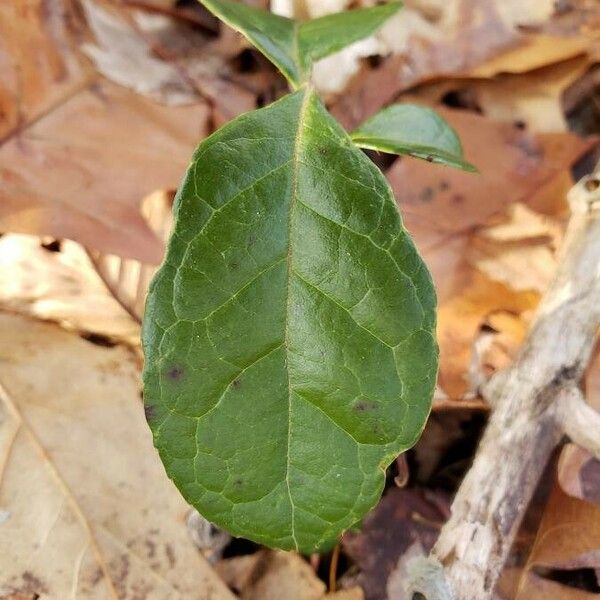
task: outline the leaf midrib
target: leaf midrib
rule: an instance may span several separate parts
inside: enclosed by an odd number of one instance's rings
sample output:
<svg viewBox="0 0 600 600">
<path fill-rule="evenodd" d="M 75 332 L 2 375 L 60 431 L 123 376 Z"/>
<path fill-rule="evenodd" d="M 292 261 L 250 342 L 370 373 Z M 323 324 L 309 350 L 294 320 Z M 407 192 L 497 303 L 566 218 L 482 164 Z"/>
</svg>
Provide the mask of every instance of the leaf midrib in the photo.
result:
<svg viewBox="0 0 600 600">
<path fill-rule="evenodd" d="M 312 95 L 311 89 L 307 86 L 298 117 L 298 126 L 291 161 L 292 168 L 290 205 L 289 206 L 287 228 L 288 239 L 287 268 L 286 308 L 284 338 L 284 348 L 286 355 L 286 371 L 288 386 L 288 420 L 286 474 L 286 484 L 291 510 L 291 535 L 296 551 L 300 550 L 295 531 L 295 507 L 292 497 L 289 478 L 290 472 L 290 456 L 292 417 L 292 392 L 289 372 L 288 357 L 288 338 L 289 330 L 288 326 L 290 314 L 290 284 L 293 273 L 292 268 L 292 221 L 298 190 L 298 174 L 300 163 L 299 157 L 305 118 Z"/>
</svg>

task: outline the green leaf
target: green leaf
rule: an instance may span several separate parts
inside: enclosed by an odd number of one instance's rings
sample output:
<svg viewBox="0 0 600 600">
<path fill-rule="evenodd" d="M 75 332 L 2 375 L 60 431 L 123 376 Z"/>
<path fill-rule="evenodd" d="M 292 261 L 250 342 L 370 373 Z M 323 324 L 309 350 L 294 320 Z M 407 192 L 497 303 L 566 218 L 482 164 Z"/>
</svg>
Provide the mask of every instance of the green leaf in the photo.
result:
<svg viewBox="0 0 600 600">
<path fill-rule="evenodd" d="M 328 56 L 343 49 L 349 45 L 370 35 L 376 31 L 392 16 L 402 7 L 402 3 L 393 1 L 374 7 L 359 9 L 331 14 L 302 23 L 299 28 L 299 39 L 300 61 L 305 72 L 309 72 L 312 62 Z"/>
<path fill-rule="evenodd" d="M 303 80 L 298 59 L 297 38 L 297 25 L 294 20 L 276 15 L 268 11 L 260 10 L 246 5 L 241 2 L 230 0 L 199 0 L 207 9 L 232 28 L 241 33 L 277 67 L 291 84 L 297 86 Z"/>
<path fill-rule="evenodd" d="M 395 1 L 383 5 L 329 15 L 306 22 L 300 22 L 230 0 L 200 0 L 205 7 L 230 26 L 244 35 L 268 58 L 276 65 L 293 86 L 298 87 L 310 76 L 310 71 L 313 61 L 330 55 L 359 40 L 372 34 L 391 16 L 400 9 L 401 3 Z"/>
<path fill-rule="evenodd" d="M 457 134 L 443 118 L 433 110 L 425 107 L 407 104 L 396 104 L 382 110 L 350 134 L 352 139 L 359 147 L 397 154 L 406 154 L 432 162 L 439 163 L 473 172 L 478 171 L 475 167 L 463 159 L 463 149 Z"/>
<path fill-rule="evenodd" d="M 187 500 L 211 521 L 235 534 L 271 546 L 308 552 L 331 545 L 343 531 L 352 526 L 376 503 L 383 489 L 386 465 L 417 440 L 428 414 L 436 375 L 435 296 L 430 277 L 402 224 L 390 189 L 383 175 L 353 143 L 312 92 L 302 89 L 263 109 L 242 115 L 200 143 L 176 198 L 174 230 L 164 262 L 152 283 L 147 303 L 143 337 L 145 355 L 144 390 L 146 414 L 165 468 Z"/>
</svg>

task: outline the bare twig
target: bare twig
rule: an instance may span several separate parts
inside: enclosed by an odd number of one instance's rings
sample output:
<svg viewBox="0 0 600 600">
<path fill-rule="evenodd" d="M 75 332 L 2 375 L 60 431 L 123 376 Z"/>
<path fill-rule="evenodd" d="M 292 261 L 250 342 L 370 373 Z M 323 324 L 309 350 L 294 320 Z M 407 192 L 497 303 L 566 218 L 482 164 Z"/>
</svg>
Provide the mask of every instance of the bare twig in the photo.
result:
<svg viewBox="0 0 600 600">
<path fill-rule="evenodd" d="M 473 463 L 454 499 L 451 517 L 442 530 L 429 559 L 432 566 L 441 564 L 444 572 L 436 571 L 437 587 L 442 576 L 453 600 L 484 600 L 491 597 L 525 511 L 550 455 L 566 433 L 576 442 L 596 453 L 600 445 L 600 428 L 592 426 L 600 416 L 584 404 L 579 388 L 580 380 L 590 358 L 600 321 L 600 163 L 593 175 L 583 178 L 569 193 L 571 216 L 554 280 L 541 303 L 531 330 L 514 365 L 492 379 L 483 391 L 494 408 Z"/>
</svg>

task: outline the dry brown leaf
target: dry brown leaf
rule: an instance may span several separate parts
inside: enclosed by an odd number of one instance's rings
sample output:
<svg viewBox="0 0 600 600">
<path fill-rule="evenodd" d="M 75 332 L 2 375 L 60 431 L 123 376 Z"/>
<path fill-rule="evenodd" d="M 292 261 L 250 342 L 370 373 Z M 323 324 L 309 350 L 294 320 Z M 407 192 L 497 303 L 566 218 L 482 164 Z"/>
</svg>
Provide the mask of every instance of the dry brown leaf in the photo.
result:
<svg viewBox="0 0 600 600">
<path fill-rule="evenodd" d="M 354 588 L 345 589 L 330 593 L 324 596 L 324 600 L 364 600 L 365 596 L 363 590 L 359 587 L 352 587 Z"/>
<path fill-rule="evenodd" d="M 129 315 L 140 324 L 143 317 L 146 296 L 151 279 L 156 271 L 156 267 L 114 255 L 108 255 L 92 250 L 88 250 L 88 256 L 101 279 L 112 295 Z M 171 230 L 173 218 L 172 209 L 174 195 L 159 191 L 144 198 L 141 209 L 142 215 L 150 229 L 155 233 L 159 240 L 166 244 Z"/>
<path fill-rule="evenodd" d="M 567 124 L 562 105 L 562 95 L 565 90 L 584 74 L 590 63 L 586 55 L 569 61 L 559 63 L 530 73 L 502 76 L 493 79 L 473 82 L 469 87 L 475 95 L 477 103 L 486 115 L 497 120 L 511 122 L 519 121 L 526 124 L 536 132 L 568 131 Z"/>
<path fill-rule="evenodd" d="M 517 202 L 509 206 L 507 211 L 506 220 L 483 229 L 478 232 L 478 236 L 491 242 L 502 243 L 528 242 L 533 243 L 538 242 L 547 244 L 554 248 L 559 247 L 562 234 L 561 227 L 557 222 L 547 216 L 534 211 L 526 205 Z"/>
<path fill-rule="evenodd" d="M 365 600 L 362 588 L 356 587 L 325 594 L 325 584 L 319 579 L 310 565 L 295 553 L 276 552 L 264 549 L 249 555 L 243 555 L 221 560 L 215 564 L 215 570 L 227 585 L 239 594 L 242 599 L 267 600 Z"/>
<path fill-rule="evenodd" d="M 366 518 L 359 532 L 347 532 L 343 538 L 343 549 L 360 568 L 358 582 L 364 590 L 366 598 L 370 600 L 385 600 L 387 596 L 387 586 L 388 578 L 395 569 L 400 558 L 417 542 L 427 551 L 431 547 L 437 536 L 439 528 L 446 517 L 447 499 L 443 496 L 416 490 L 400 489 L 394 488 L 387 493 L 376 507 Z"/>
<path fill-rule="evenodd" d="M 503 73 L 510 73 L 517 74 L 531 71 L 583 55 L 591 51 L 598 34 L 594 36 L 585 34 L 577 36 L 564 37 L 541 34 L 534 34 L 524 37 L 522 45 L 497 55 L 469 71 L 467 76 L 481 78 L 488 78 Z"/>
<path fill-rule="evenodd" d="M 0 238 L 0 303 L 11 310 L 49 320 L 55 321 L 68 328 L 118 339 L 134 345 L 139 344 L 139 324 L 124 311 L 110 294 L 94 269 L 84 249 L 74 241 L 66 240 L 60 244 L 60 251 L 53 252 L 45 249 L 37 237 L 18 234 L 6 234 Z"/>
<path fill-rule="evenodd" d="M 561 487 L 570 496 L 600 505 L 600 462 L 596 459 L 586 450 L 574 444 L 567 444 L 562 449 L 558 465 L 558 480 Z"/>
<path fill-rule="evenodd" d="M 35 593 L 48 598 L 109 599 L 234 599 L 201 557 L 189 538 L 184 520 L 189 508 L 165 476 L 145 423 L 139 395 L 139 367 L 133 355 L 123 347 L 103 348 L 54 326 L 14 315 L 0 314 L 0 381 L 3 387 L 0 402 L 0 463 L 1 467 L 0 508 L 3 519 L 0 525 L 0 594 Z"/>
<path fill-rule="evenodd" d="M 256 99 L 257 93 L 248 89 L 248 76 L 236 73 L 228 63 L 243 51 L 242 37 L 228 27 L 222 26 L 220 35 L 216 40 L 208 41 L 193 28 L 179 20 L 145 12 L 137 11 L 128 14 L 132 25 L 150 48 L 152 53 L 160 57 L 162 63 L 166 63 L 177 69 L 184 81 L 211 104 L 213 128 L 217 128 L 242 113 L 256 108 Z M 137 77 L 133 83 L 137 83 Z"/>
<path fill-rule="evenodd" d="M 112 81 L 164 104 L 174 106 L 199 103 L 199 94 L 191 84 L 177 69 L 174 65 L 157 57 L 147 42 L 122 15 L 99 3 L 88 0 L 82 0 L 82 5 L 89 25 L 94 37 L 94 42 L 82 44 L 82 50 L 94 63 L 98 72 Z M 154 17 L 168 22 L 168 17 Z"/>
<path fill-rule="evenodd" d="M 480 360 L 480 367 L 482 371 L 482 378 L 486 381 L 497 371 L 507 368 L 514 362 L 519 348 L 524 340 L 528 329 L 530 314 L 524 313 L 520 315 L 516 315 L 507 311 L 499 311 L 488 316 L 484 326 L 493 332 L 489 343 L 482 353 Z"/>
<path fill-rule="evenodd" d="M 359 73 L 332 106 L 332 112 L 347 128 L 351 129 L 408 89 L 426 81 L 465 72 L 501 51 L 519 44 L 520 37 L 511 24 L 505 22 L 494 3 L 487 0 L 458 0 L 457 2 L 445 3 L 444 13 L 437 27 L 428 27 L 421 18 L 400 13 L 380 34 L 394 53 L 378 68 Z"/>
<path fill-rule="evenodd" d="M 228 587 L 238 594 L 251 584 L 253 575 L 258 563 L 262 560 L 262 552 L 256 552 L 252 554 L 237 556 L 220 560 L 214 565 L 215 571 Z"/>
<path fill-rule="evenodd" d="M 493 281 L 502 283 L 516 291 L 534 291 L 542 294 L 546 289 L 556 269 L 555 251 L 559 246 L 562 235 L 560 224 L 520 203 L 516 203 L 508 207 L 506 222 L 494 225 L 480 230 L 473 238 L 469 256 L 471 264 Z"/>
<path fill-rule="evenodd" d="M 591 456 L 589 452 L 573 444 L 568 444 L 562 449 L 558 465 L 558 482 L 564 491 L 571 496 L 600 505 L 600 461 Z M 585 384 L 586 399 L 591 406 L 600 411 L 600 351 L 596 353 L 588 368 Z"/>
<path fill-rule="evenodd" d="M 551 580 L 548 576 L 552 570 L 569 571 L 581 569 L 600 569 L 600 507 L 566 495 L 556 484 L 548 501 L 527 565 L 520 582 L 516 600 L 580 600 L 596 598 L 598 594 Z"/>
<path fill-rule="evenodd" d="M 546 32 L 521 31 L 517 26 L 541 19 L 548 5 L 538 14 L 533 7 L 542 7 L 539 1 L 524 3 L 520 0 L 512 2 L 495 2 L 491 0 L 461 0 L 453 3 L 443 3 L 437 7 L 437 22 L 433 25 L 410 8 L 399 13 L 378 35 L 383 47 L 393 54 L 378 68 L 361 72 L 351 83 L 332 108 L 333 113 L 349 128 L 354 127 L 385 105 L 393 101 L 403 92 L 418 85 L 451 77 L 490 78 L 502 73 L 524 73 L 574 58 L 597 54 L 598 28 L 593 25 L 596 19 L 600 22 L 600 6 L 571 6 L 572 22 L 569 26 L 561 25 L 561 17 L 556 15 L 544 24 Z M 541 98 L 540 83 L 528 92 L 530 97 Z M 504 97 L 500 99 L 506 104 L 509 100 Z"/>
<path fill-rule="evenodd" d="M 40 117 L 66 98 L 70 97 L 89 82 L 93 73 L 87 64 L 79 60 L 74 50 L 72 41 L 67 34 L 61 2 L 44 3 L 38 0 L 28 0 L 21 2 L 1 2 L 0 7 L 0 67 L 2 74 L 0 82 L 0 140 L 4 139 L 18 128 Z"/>
<path fill-rule="evenodd" d="M 539 298 L 537 294 L 529 292 L 518 292 L 500 283 L 494 282 L 475 270 L 471 270 L 469 279 L 459 293 L 440 304 L 438 311 L 438 340 L 440 347 L 440 368 L 438 378 L 438 384 L 449 399 L 459 400 L 472 398 L 481 382 L 477 376 L 473 381 L 473 371 L 476 366 L 478 375 L 480 365 L 472 365 L 475 344 L 481 329 L 490 315 L 501 310 L 510 312 L 522 318 L 536 306 Z"/>
<path fill-rule="evenodd" d="M 0 39 L 7 40 L 0 48 L 0 64 L 12 64 L 6 88 L 0 88 L 0 105 L 8 116 L 2 125 L 5 134 L 11 134 L 0 148 L 0 226 L 2 230 L 67 237 L 99 250 L 137 259 L 149 263 L 158 263 L 162 255 L 162 244 L 146 225 L 137 208 L 141 199 L 153 190 L 175 188 L 189 161 L 193 148 L 206 132 L 208 110 L 203 103 L 182 107 L 167 107 L 98 77 L 89 67 L 76 44 L 85 34 L 85 26 L 78 25 L 77 14 L 68 0 L 56 1 L 48 13 L 42 0 L 30 0 L 25 4 L 4 3 L 0 9 Z M 31 30 L 31 36 L 23 35 L 21 30 Z M 52 70 L 46 64 L 52 59 Z"/>
<path fill-rule="evenodd" d="M 249 585 L 242 590 L 240 596 L 242 600 L 280 600 L 284 598 L 291 600 L 321 600 L 325 593 L 325 585 L 316 575 L 311 566 L 298 555 L 290 552 L 264 550 L 261 554 L 260 558 L 254 568 Z"/>
</svg>

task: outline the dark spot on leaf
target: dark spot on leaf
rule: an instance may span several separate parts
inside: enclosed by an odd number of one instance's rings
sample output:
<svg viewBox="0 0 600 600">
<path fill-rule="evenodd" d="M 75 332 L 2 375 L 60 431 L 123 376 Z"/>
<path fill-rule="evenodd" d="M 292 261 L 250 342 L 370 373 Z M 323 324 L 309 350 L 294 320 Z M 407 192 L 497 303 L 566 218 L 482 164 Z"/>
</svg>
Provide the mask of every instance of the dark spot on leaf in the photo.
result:
<svg viewBox="0 0 600 600">
<path fill-rule="evenodd" d="M 48 594 L 49 590 L 43 581 L 37 576 L 27 570 L 23 572 L 21 576 L 23 583 L 20 591 L 31 594 L 33 598 L 39 598 L 43 594 Z"/>
<path fill-rule="evenodd" d="M 144 408 L 145 417 L 148 423 L 152 422 L 155 419 L 156 415 L 156 407 L 151 405 L 145 405 Z"/>
<path fill-rule="evenodd" d="M 429 162 L 433 162 L 434 158 L 432 155 L 427 155 L 425 158 L 425 160 Z"/>
<path fill-rule="evenodd" d="M 465 199 L 464 195 L 460 194 L 453 194 L 455 195 L 451 196 L 450 201 L 454 204 L 458 205 L 464 203 Z"/>
<path fill-rule="evenodd" d="M 441 180 L 439 186 L 440 191 L 446 191 L 450 188 L 450 184 L 448 181 L 444 180 Z"/>
<path fill-rule="evenodd" d="M 600 187 L 600 179 L 595 178 L 591 178 L 585 182 L 584 186 L 586 190 L 591 192 L 594 191 Z"/>
<path fill-rule="evenodd" d="M 97 333 L 87 332 L 83 332 L 79 334 L 81 338 L 95 345 L 103 347 L 111 348 L 117 345 L 117 342 L 110 338 L 106 336 Z"/>
<path fill-rule="evenodd" d="M 165 546 L 165 553 L 167 557 L 170 567 L 172 568 L 174 567 L 176 562 L 175 557 L 175 555 L 173 549 L 169 543 L 168 542 Z"/>
<path fill-rule="evenodd" d="M 248 247 L 252 247 L 256 242 L 257 239 L 255 234 L 250 234 L 248 238 Z"/>
<path fill-rule="evenodd" d="M 237 270 L 239 268 L 239 264 L 237 262 L 233 262 L 229 264 L 231 270 Z"/>
<path fill-rule="evenodd" d="M 380 438 L 384 438 L 385 433 L 381 424 L 379 423 L 375 423 L 374 427 L 372 428 L 372 432 L 377 436 Z"/>
<path fill-rule="evenodd" d="M 373 402 L 359 401 L 353 406 L 353 410 L 360 413 L 367 412 L 371 411 L 377 408 L 377 404 Z"/>
<path fill-rule="evenodd" d="M 147 554 L 148 558 L 152 558 L 155 556 L 156 552 L 156 544 L 153 540 L 149 539 L 145 539 L 145 545 L 147 549 Z"/>
<path fill-rule="evenodd" d="M 232 385 L 235 388 L 239 388 L 241 384 L 240 380 L 241 379 L 237 378 L 233 380 Z"/>
<path fill-rule="evenodd" d="M 329 151 L 326 147 L 322 146 L 321 146 L 318 148 L 318 152 L 319 154 L 324 156 L 328 154 L 329 152 Z"/>
<path fill-rule="evenodd" d="M 180 381 L 182 378 L 184 374 L 184 370 L 182 367 L 178 366 L 172 366 L 167 372 L 167 377 L 172 381 Z"/>
<path fill-rule="evenodd" d="M 525 121 L 521 120 L 516 120 L 513 124 L 515 128 L 521 130 L 525 130 L 527 127 L 527 125 Z"/>
<path fill-rule="evenodd" d="M 130 565 L 128 554 L 121 554 L 120 556 L 111 561 L 110 565 L 112 574 L 114 574 L 114 578 L 113 580 L 118 592 L 124 592 L 126 589 L 126 583 L 129 575 Z"/>
<path fill-rule="evenodd" d="M 243 483 L 243 480 L 239 478 L 236 478 L 234 482 L 234 487 L 238 488 L 238 489 L 242 487 Z"/>
<path fill-rule="evenodd" d="M 102 579 L 104 575 L 102 569 L 98 566 L 94 571 L 90 578 L 90 583 L 92 587 L 96 586 Z"/>
<path fill-rule="evenodd" d="M 428 186 L 423 189 L 420 193 L 419 198 L 422 202 L 430 202 L 433 198 L 435 193 L 433 189 L 433 188 Z"/>
</svg>

